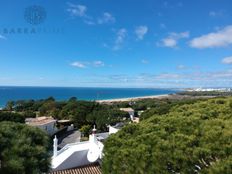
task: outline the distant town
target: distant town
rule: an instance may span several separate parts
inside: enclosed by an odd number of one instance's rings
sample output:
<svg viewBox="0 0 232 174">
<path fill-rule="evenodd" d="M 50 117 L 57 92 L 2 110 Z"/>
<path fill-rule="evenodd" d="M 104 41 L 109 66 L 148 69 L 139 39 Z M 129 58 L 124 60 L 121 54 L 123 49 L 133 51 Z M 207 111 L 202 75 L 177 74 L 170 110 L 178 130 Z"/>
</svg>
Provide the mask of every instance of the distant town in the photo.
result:
<svg viewBox="0 0 232 174">
<path fill-rule="evenodd" d="M 186 91 L 191 91 L 189 92 L 194 91 L 200 91 L 198 92 L 203 91 L 208 91 L 223 92 L 231 92 L 232 90 L 232 88 L 187 88 Z"/>
</svg>

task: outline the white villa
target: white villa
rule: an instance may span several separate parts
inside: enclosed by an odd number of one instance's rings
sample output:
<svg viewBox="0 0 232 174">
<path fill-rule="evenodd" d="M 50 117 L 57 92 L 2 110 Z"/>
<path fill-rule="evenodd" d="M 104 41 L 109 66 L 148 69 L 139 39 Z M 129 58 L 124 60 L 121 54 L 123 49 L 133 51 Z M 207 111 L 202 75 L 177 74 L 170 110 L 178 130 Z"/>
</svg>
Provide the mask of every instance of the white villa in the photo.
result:
<svg viewBox="0 0 232 174">
<path fill-rule="evenodd" d="M 68 144 L 58 151 L 57 149 L 58 145 L 58 141 L 56 137 L 54 138 L 53 143 L 53 149 L 52 166 L 51 166 L 53 171 L 65 170 L 67 169 L 84 166 L 92 164 L 101 161 L 102 157 L 103 154 L 102 154 L 104 146 L 102 142 L 105 139 L 111 134 L 117 132 L 122 125 L 118 125 L 114 126 L 109 126 L 109 132 L 102 133 L 96 134 L 96 130 L 94 126 L 92 133 L 89 137 L 89 141 L 79 142 Z"/>
<path fill-rule="evenodd" d="M 57 131 L 56 126 L 55 128 L 56 120 L 51 117 L 47 117 L 43 116 L 43 117 L 32 118 L 28 118 L 25 120 L 26 124 L 31 125 L 29 126 L 34 126 L 46 131 L 49 135 L 51 135 Z"/>
<path fill-rule="evenodd" d="M 122 111 L 128 112 L 132 121 L 134 120 L 134 110 L 131 108 L 120 108 L 121 112 Z"/>
<path fill-rule="evenodd" d="M 130 108 L 120 108 L 121 111 L 124 111 L 129 113 L 131 121 L 137 123 L 139 123 L 139 117 L 135 117 L 135 113 L 134 109 Z"/>
</svg>

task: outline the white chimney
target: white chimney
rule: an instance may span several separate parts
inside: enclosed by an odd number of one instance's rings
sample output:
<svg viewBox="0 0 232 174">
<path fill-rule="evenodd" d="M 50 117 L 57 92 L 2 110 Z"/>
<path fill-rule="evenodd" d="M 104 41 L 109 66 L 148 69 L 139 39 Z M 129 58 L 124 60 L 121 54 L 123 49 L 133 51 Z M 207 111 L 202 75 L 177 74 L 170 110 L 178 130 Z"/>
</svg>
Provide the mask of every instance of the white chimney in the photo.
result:
<svg viewBox="0 0 232 174">
<path fill-rule="evenodd" d="M 97 141 L 96 137 L 96 133 L 97 129 L 95 128 L 95 124 L 93 130 L 92 128 L 92 133 L 89 137 L 89 142 L 94 143 Z"/>
<path fill-rule="evenodd" d="M 57 155 L 57 150 L 58 140 L 56 136 L 56 134 L 53 140 L 53 157 L 56 157 Z"/>
</svg>

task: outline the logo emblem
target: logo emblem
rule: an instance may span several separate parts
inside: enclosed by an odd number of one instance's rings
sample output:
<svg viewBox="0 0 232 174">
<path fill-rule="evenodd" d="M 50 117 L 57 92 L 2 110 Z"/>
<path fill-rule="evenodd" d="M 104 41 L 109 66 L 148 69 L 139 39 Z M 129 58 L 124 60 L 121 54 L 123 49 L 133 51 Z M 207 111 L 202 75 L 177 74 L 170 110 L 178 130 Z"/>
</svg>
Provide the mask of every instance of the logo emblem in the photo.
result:
<svg viewBox="0 0 232 174">
<path fill-rule="evenodd" d="M 26 8 L 24 14 L 24 18 L 26 21 L 27 22 L 33 25 L 38 25 L 42 23 L 43 23 L 46 18 L 46 11 L 42 6 L 36 5 L 32 5 L 34 6 L 30 6 Z"/>
</svg>

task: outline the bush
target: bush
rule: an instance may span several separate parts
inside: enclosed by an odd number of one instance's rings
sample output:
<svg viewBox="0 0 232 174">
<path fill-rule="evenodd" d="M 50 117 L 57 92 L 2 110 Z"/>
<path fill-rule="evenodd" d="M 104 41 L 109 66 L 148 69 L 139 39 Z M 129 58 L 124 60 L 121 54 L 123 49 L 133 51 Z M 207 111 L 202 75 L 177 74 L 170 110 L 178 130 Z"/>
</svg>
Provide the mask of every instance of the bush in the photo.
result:
<svg viewBox="0 0 232 174">
<path fill-rule="evenodd" d="M 80 129 L 81 133 L 86 137 L 90 134 L 91 130 L 91 125 L 83 125 Z"/>
<path fill-rule="evenodd" d="M 17 122 L 24 123 L 25 121 L 25 117 L 22 115 L 17 113 L 7 112 L 2 111 L 1 113 L 0 111 L 0 122 L 3 121 L 8 121 Z"/>
</svg>

